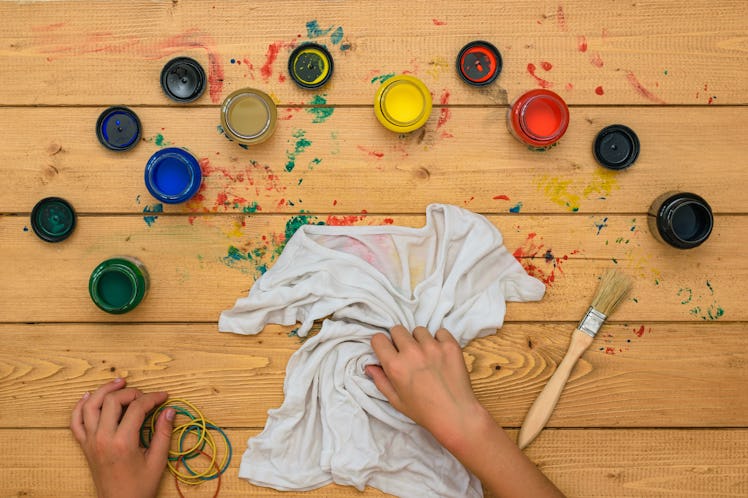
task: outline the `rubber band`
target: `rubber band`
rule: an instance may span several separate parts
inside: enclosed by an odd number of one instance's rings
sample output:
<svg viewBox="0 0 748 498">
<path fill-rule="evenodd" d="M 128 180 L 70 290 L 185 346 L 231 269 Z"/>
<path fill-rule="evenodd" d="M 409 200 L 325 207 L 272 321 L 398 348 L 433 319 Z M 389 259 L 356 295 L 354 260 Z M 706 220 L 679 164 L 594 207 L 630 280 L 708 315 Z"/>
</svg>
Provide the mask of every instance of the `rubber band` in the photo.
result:
<svg viewBox="0 0 748 498">
<path fill-rule="evenodd" d="M 217 472 L 217 487 L 215 492 L 212 498 L 217 498 L 221 487 L 221 472 Z M 179 483 L 181 481 L 175 477 L 175 484 L 177 492 L 179 498 L 185 498 L 181 490 Z M 184 460 L 181 456 L 177 461 L 176 469 L 178 470 L 180 462 Z M 207 456 L 208 455 L 201 451 L 198 453 Z"/>
<path fill-rule="evenodd" d="M 176 480 L 179 497 L 183 496 L 179 487 L 179 483 L 190 485 L 198 485 L 206 481 L 218 479 L 218 488 L 215 495 L 216 497 L 220 488 L 221 475 L 227 470 L 233 455 L 233 450 L 230 440 L 224 431 L 214 423 L 206 418 L 200 410 L 188 401 L 181 399 L 171 399 L 149 413 L 140 429 L 140 441 L 145 448 L 149 447 L 156 430 L 156 424 L 159 417 L 166 408 L 175 409 L 176 415 L 186 418 L 186 422 L 175 424 L 172 430 L 172 441 L 176 441 L 176 449 L 170 448 L 167 463 L 167 467 Z M 190 466 L 189 461 L 201 456 L 206 458 L 210 461 L 205 470 L 196 469 Z M 222 457 L 218 462 L 219 447 L 213 433 L 218 433 L 223 442 L 224 449 Z"/>
</svg>

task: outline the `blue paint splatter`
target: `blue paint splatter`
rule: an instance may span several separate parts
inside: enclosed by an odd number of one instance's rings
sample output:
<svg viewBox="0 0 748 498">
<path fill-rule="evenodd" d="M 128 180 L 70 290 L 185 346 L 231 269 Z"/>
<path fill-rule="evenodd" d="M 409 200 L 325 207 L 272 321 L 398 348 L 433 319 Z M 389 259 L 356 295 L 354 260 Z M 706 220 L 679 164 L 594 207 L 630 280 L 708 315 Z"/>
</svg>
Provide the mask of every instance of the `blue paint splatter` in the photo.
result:
<svg viewBox="0 0 748 498">
<path fill-rule="evenodd" d="M 143 210 L 144 213 L 159 213 L 163 212 L 163 204 L 158 203 L 151 205 L 147 205 Z M 145 216 L 143 218 L 145 222 L 149 227 L 154 224 L 158 217 L 157 215 L 151 215 Z"/>
<path fill-rule="evenodd" d="M 24 226 L 23 229 L 24 232 L 28 232 L 29 230 L 30 229 L 26 226 Z"/>
<path fill-rule="evenodd" d="M 594 222 L 594 224 L 597 229 L 597 234 L 595 235 L 600 235 L 602 229 L 608 226 L 607 221 L 608 221 L 608 217 L 604 217 L 600 222 Z"/>
<path fill-rule="evenodd" d="M 332 31 L 334 26 L 330 26 L 329 28 L 325 29 L 320 28 L 319 24 L 318 24 L 317 20 L 311 20 L 306 23 L 307 32 L 308 38 L 316 38 L 321 37 L 326 35 Z"/>
<path fill-rule="evenodd" d="M 514 213 L 519 213 L 523 205 L 523 203 L 522 202 L 518 202 L 516 205 L 510 208 L 509 207 L 509 212 Z"/>
<path fill-rule="evenodd" d="M 340 50 L 342 51 L 346 51 L 351 49 L 352 48 L 351 44 L 347 43 L 340 45 Z"/>
<path fill-rule="evenodd" d="M 344 35 L 343 29 L 340 25 L 333 33 L 331 36 L 331 40 L 334 45 L 336 45 L 341 42 Z"/>
<path fill-rule="evenodd" d="M 230 63 L 233 64 L 237 63 L 236 62 L 236 59 L 232 58 L 231 60 L 230 58 Z"/>
</svg>

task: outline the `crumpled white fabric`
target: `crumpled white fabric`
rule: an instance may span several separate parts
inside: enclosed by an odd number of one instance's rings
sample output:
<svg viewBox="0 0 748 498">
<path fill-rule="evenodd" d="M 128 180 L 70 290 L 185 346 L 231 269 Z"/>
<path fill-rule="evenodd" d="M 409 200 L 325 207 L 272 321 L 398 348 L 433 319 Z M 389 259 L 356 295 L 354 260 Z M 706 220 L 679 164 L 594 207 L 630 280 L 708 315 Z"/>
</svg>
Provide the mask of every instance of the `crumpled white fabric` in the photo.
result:
<svg viewBox="0 0 748 498">
<path fill-rule="evenodd" d="M 318 334 L 306 340 L 288 361 L 284 386 L 285 398 L 281 408 L 270 410 L 264 432 L 249 440 L 238 475 L 254 484 L 282 490 L 310 490 L 333 482 L 362 489 L 368 485 L 401 497 L 482 497 L 481 483 L 426 431 L 393 408 L 364 372 L 365 365 L 378 363 L 370 345 L 370 337 L 397 324 L 426 327 L 433 333 L 441 327 L 448 328 L 463 347 L 474 338 L 494 333 L 502 325 L 507 301 L 541 300 L 545 285 L 528 275 L 503 244 L 501 233 L 484 217 L 455 206 L 435 204 L 428 206 L 424 228 L 392 226 L 302 226 L 289 241 L 275 265 L 256 281 L 248 296 L 237 300 L 234 308 L 221 314 L 218 329 L 243 334 L 258 334 L 267 323 L 290 325 L 301 322 L 297 335 L 306 337 L 315 320 L 326 317 Z"/>
</svg>

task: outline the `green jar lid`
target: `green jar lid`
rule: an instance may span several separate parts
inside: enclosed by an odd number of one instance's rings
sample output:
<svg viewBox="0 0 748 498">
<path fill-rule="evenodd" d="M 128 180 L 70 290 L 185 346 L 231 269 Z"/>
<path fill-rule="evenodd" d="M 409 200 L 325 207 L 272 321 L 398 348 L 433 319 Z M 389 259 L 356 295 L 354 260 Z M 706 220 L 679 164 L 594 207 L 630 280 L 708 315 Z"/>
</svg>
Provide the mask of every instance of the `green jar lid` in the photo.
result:
<svg viewBox="0 0 748 498">
<path fill-rule="evenodd" d="M 39 201 L 32 210 L 31 215 L 31 225 L 34 232 L 38 237 L 47 242 L 59 242 L 69 237 L 74 230 L 76 219 L 75 212 L 71 205 L 65 200 L 58 197 L 48 197 Z"/>
<path fill-rule="evenodd" d="M 89 292 L 92 300 L 103 311 L 114 314 L 122 314 L 130 311 L 140 304 L 147 292 L 149 284 L 149 278 L 144 266 L 137 259 L 126 257 L 117 257 L 106 260 L 98 265 L 93 271 L 89 280 Z"/>
</svg>

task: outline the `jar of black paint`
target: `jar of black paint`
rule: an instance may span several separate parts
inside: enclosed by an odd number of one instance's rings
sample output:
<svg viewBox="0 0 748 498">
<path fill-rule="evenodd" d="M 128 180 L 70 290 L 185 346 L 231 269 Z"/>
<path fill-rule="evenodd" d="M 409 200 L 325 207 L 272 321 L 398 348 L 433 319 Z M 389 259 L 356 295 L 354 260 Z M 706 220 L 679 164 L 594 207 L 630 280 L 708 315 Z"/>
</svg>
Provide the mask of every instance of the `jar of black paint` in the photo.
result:
<svg viewBox="0 0 748 498">
<path fill-rule="evenodd" d="M 650 231 L 659 241 L 680 249 L 689 249 L 697 247 L 707 240 L 711 233 L 714 221 L 711 207 L 703 198 L 695 194 L 686 192 L 667 192 L 658 197 L 652 204 L 648 213 L 648 222 Z"/>
</svg>

